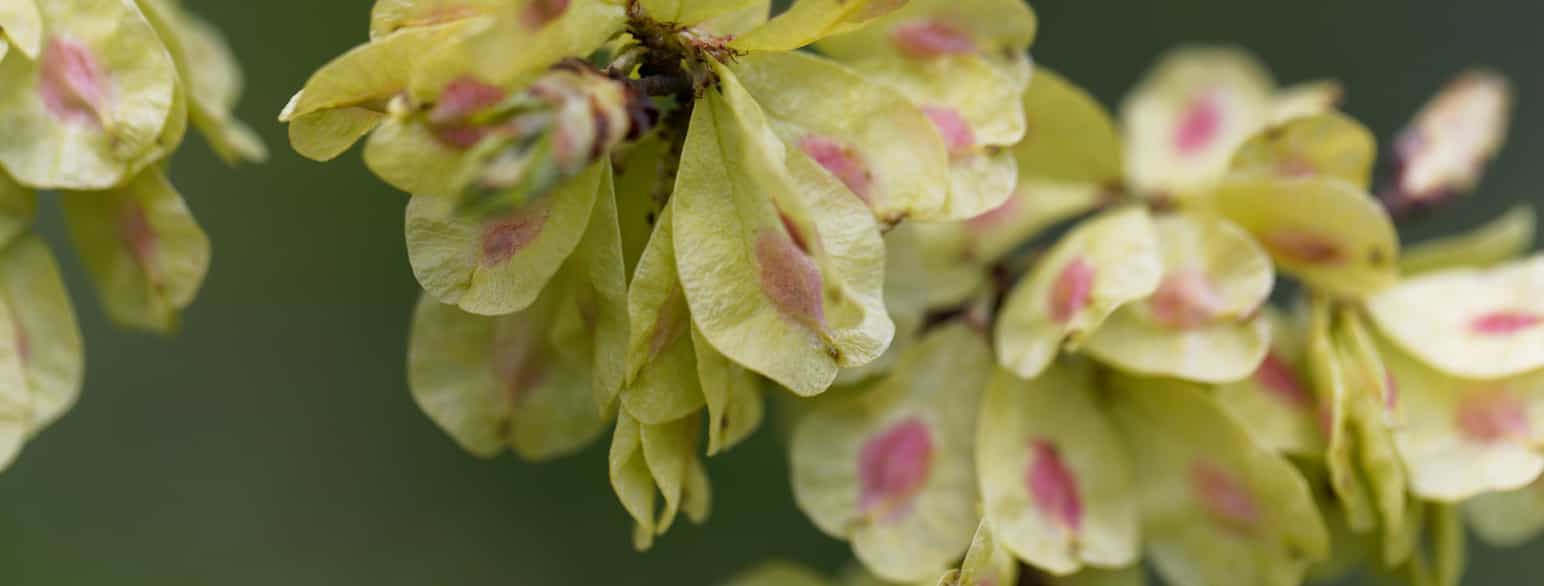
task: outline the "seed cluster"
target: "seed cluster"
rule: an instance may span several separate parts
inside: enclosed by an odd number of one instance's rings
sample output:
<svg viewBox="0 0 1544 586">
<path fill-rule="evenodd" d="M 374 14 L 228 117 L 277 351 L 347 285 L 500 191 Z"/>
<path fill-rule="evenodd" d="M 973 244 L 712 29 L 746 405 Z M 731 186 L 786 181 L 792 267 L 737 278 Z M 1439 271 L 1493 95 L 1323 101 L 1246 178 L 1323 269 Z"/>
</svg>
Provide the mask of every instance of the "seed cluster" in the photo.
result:
<svg viewBox="0 0 1544 586">
<path fill-rule="evenodd" d="M 610 479 L 644 549 L 683 515 L 702 523 L 712 497 L 703 457 L 730 450 L 763 422 L 768 397 L 789 407 L 793 494 L 816 527 L 853 545 L 859 579 L 912 584 L 1141 583 L 1144 560 L 1171 584 L 1295 584 L 1326 571 L 1331 551 L 1416 584 L 1455 583 L 1462 563 L 1462 506 L 1480 535 L 1511 542 L 1544 527 L 1543 453 L 1531 415 L 1544 395 L 1544 258 L 1519 258 L 1531 248 L 1532 210 L 1518 211 L 1474 233 L 1401 251 L 1395 217 L 1470 192 L 1505 136 L 1511 89 L 1496 73 L 1467 72 L 1419 114 L 1381 166 L 1372 133 L 1337 108 L 1341 86 L 1322 81 L 1280 87 L 1255 59 L 1236 48 L 1190 47 L 1166 53 L 1113 116 L 1079 87 L 1027 57 L 1038 23 L 1020 0 L 801 0 L 774 16 L 767 0 L 379 0 L 372 15 L 372 39 L 321 68 L 283 112 L 297 151 L 326 161 L 367 136 L 364 161 L 383 179 L 409 193 L 405 240 L 422 288 L 408 359 L 411 390 L 426 413 L 468 451 L 543 460 L 573 452 L 611 430 Z M 825 577 L 777 563 L 736 578 L 735 584 L 829 584 Z M 95 93 L 73 90 L 59 107 L 89 113 Z"/>
<path fill-rule="evenodd" d="M 241 92 L 241 73 L 218 31 L 183 8 L 179 0 L 5 0 L 0 7 L 0 243 L 0 422 L 0 469 L 8 465 L 26 441 L 69 410 L 80 390 L 84 356 L 75 314 L 50 249 L 33 231 L 41 192 L 56 194 L 73 242 L 107 316 L 126 327 L 167 335 L 176 329 L 179 313 L 195 299 L 210 262 L 210 245 L 183 198 L 168 179 L 168 163 L 191 125 L 227 163 L 264 160 L 267 152 L 254 133 L 231 114 Z"/>
</svg>

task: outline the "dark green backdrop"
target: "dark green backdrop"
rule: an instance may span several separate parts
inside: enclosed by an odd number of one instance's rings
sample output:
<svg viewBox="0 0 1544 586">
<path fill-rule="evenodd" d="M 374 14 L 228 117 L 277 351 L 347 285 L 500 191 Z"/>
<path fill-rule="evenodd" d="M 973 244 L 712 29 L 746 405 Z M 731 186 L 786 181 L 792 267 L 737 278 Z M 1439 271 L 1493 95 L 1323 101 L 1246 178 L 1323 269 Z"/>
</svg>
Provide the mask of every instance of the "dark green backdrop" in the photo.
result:
<svg viewBox="0 0 1544 586">
<path fill-rule="evenodd" d="M 323 166 L 292 155 L 274 116 L 315 67 L 364 38 L 369 0 L 190 0 L 188 4 L 220 24 L 245 62 L 250 88 L 240 114 L 256 124 L 275 153 L 268 166 L 223 169 L 195 139 L 179 157 L 173 175 L 215 243 L 213 270 L 179 337 L 163 340 L 120 331 L 107 325 L 74 258 L 63 256 L 86 333 L 89 367 L 83 398 L 74 412 L 39 437 L 0 479 L 0 584 L 155 586 L 710 584 L 755 561 L 779 555 L 833 568 L 848 557 L 846 547 L 817 533 L 791 504 L 783 454 L 771 433 L 710 463 L 717 503 L 707 528 L 680 527 L 646 556 L 629 549 L 629 524 L 609 492 L 602 446 L 554 465 L 525 465 L 509 457 L 481 462 L 462 453 L 415 409 L 403 380 L 408 317 L 417 291 L 405 257 L 401 231 L 404 197 L 370 177 L 354 154 Z M 1450 74 L 1471 63 L 1496 66 L 1517 80 L 1521 107 L 1510 145 L 1476 199 L 1443 219 L 1413 226 L 1409 234 L 1422 235 L 1473 223 L 1520 199 L 1540 200 L 1544 149 L 1544 28 L 1540 3 L 1502 0 L 1256 1 L 1234 0 L 1045 0 L 1037 5 L 1043 26 L 1034 54 L 1113 104 L 1162 48 L 1187 40 L 1242 43 L 1260 53 L 1286 82 L 1331 75 L 1347 82 L 1348 110 L 1386 137 Z M 1469 584 L 1535 584 L 1528 571 L 1544 571 L 1544 543 L 1525 549 L 1475 552 Z M 55 211 L 44 220 L 51 241 L 63 244 Z"/>
</svg>

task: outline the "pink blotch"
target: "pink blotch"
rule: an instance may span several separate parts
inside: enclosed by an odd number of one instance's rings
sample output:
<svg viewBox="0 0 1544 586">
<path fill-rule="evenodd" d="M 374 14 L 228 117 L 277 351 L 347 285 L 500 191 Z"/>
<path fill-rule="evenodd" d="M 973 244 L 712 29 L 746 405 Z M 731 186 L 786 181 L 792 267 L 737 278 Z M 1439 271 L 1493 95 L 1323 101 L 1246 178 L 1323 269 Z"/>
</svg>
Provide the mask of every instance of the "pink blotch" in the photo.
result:
<svg viewBox="0 0 1544 586">
<path fill-rule="evenodd" d="M 1083 258 L 1076 258 L 1064 265 L 1053 286 L 1050 298 L 1050 313 L 1055 322 L 1065 324 L 1090 303 L 1093 283 L 1095 278 L 1095 268 Z"/>
<path fill-rule="evenodd" d="M 109 105 L 111 91 L 110 80 L 100 63 L 85 45 L 67 38 L 55 37 L 50 39 L 39 58 L 39 72 L 38 91 L 46 109 L 56 118 L 65 122 L 100 127 Z"/>
<path fill-rule="evenodd" d="M 892 43 L 903 53 L 909 57 L 925 59 L 951 55 L 972 53 L 976 51 L 975 43 L 966 32 L 951 24 L 935 18 L 923 18 L 899 25 L 892 29 L 890 35 Z"/>
<path fill-rule="evenodd" d="M 800 139 L 800 148 L 809 156 L 839 180 L 866 204 L 872 204 L 871 196 L 873 177 L 862 157 L 855 149 L 828 137 L 811 134 Z"/>
<path fill-rule="evenodd" d="M 1519 311 L 1498 311 L 1480 316 L 1471 322 L 1470 329 L 1475 334 L 1491 336 L 1502 336 L 1514 334 L 1537 326 L 1544 322 L 1544 316 L 1534 313 Z"/>
<path fill-rule="evenodd" d="M 1047 440 L 1037 439 L 1030 444 L 1030 459 L 1025 480 L 1030 494 L 1041 514 L 1052 519 L 1064 528 L 1074 533 L 1080 531 L 1084 512 L 1075 476 L 1062 459 L 1056 446 Z"/>
<path fill-rule="evenodd" d="M 545 361 L 542 350 L 543 338 L 539 329 L 530 327 L 522 323 L 505 323 L 494 332 L 492 364 L 495 379 L 504 386 L 504 397 L 509 408 L 516 408 L 541 383 L 546 374 Z"/>
<path fill-rule="evenodd" d="M 1291 155 L 1288 155 L 1278 160 L 1275 165 L 1277 174 L 1286 177 L 1298 178 L 1307 177 L 1311 177 L 1319 174 L 1319 171 L 1313 162 L 1303 157 Z"/>
<path fill-rule="evenodd" d="M 782 314 L 802 324 L 809 325 L 819 325 L 824 323 L 824 314 L 822 288 L 822 276 L 818 267 L 812 258 L 788 232 L 776 230 L 765 230 L 757 239 L 756 252 L 762 288 L 768 298 Z"/>
<path fill-rule="evenodd" d="M 16 344 L 18 357 L 21 364 L 24 368 L 30 362 L 31 354 L 31 346 L 30 337 L 19 319 L 14 319 L 13 323 L 14 343 Z"/>
<path fill-rule="evenodd" d="M 1174 140 L 1175 148 L 1183 155 L 1193 155 L 1208 148 L 1217 138 L 1224 122 L 1224 115 L 1220 95 L 1215 92 L 1207 92 L 1192 98 L 1186 106 L 1175 131 Z"/>
<path fill-rule="evenodd" d="M 662 306 L 649 341 L 649 356 L 651 360 L 660 355 L 667 346 L 679 337 L 684 332 L 688 316 L 682 310 L 686 308 L 683 303 L 677 302 L 673 303 L 667 303 Z M 667 298 L 675 295 L 677 291 L 673 291 Z"/>
<path fill-rule="evenodd" d="M 951 157 L 957 158 L 971 154 L 976 145 L 976 138 L 972 127 L 955 109 L 944 106 L 938 106 L 928 105 L 921 108 L 943 138 L 948 151 Z"/>
<path fill-rule="evenodd" d="M 540 235 L 549 214 L 547 206 L 535 203 L 531 208 L 485 223 L 481 240 L 481 263 L 485 266 L 493 266 L 503 264 Z"/>
<path fill-rule="evenodd" d="M 1149 301 L 1149 306 L 1155 319 L 1161 324 L 1178 329 L 1189 329 L 1206 325 L 1215 319 L 1226 302 L 1222 295 L 1204 272 L 1197 270 L 1186 270 L 1173 273 L 1165 277 Z"/>
<path fill-rule="evenodd" d="M 972 233 L 984 232 L 1009 220 L 1015 216 L 1023 206 L 1019 194 L 1015 193 L 998 206 L 966 221 L 966 225 Z"/>
<path fill-rule="evenodd" d="M 154 272 L 158 243 L 158 239 L 142 207 L 136 202 L 128 201 L 119 210 L 116 227 L 119 239 L 128 249 L 130 255 L 141 269 L 153 282 L 157 279 Z"/>
<path fill-rule="evenodd" d="M 1456 425 L 1461 433 L 1470 440 L 1482 443 L 1494 443 L 1508 441 L 1526 441 L 1532 432 L 1526 405 L 1516 397 L 1503 390 L 1468 391 L 1460 400 L 1456 409 Z"/>
<path fill-rule="evenodd" d="M 1193 462 L 1190 471 L 1190 483 L 1193 497 L 1216 521 L 1229 528 L 1246 532 L 1254 529 L 1259 521 L 1260 513 L 1250 489 L 1229 471 L 1208 462 Z"/>
<path fill-rule="evenodd" d="M 1263 235 L 1263 242 L 1274 254 L 1302 263 L 1320 265 L 1337 264 L 1346 258 L 1345 254 L 1337 243 L 1313 233 L 1291 229 L 1282 229 Z"/>
<path fill-rule="evenodd" d="M 1384 401 L 1386 409 L 1392 412 L 1397 409 L 1400 397 L 1400 389 L 1396 378 L 1391 371 L 1385 370 L 1384 384 L 1385 388 Z"/>
<path fill-rule="evenodd" d="M 909 507 L 911 499 L 927 480 L 934 449 L 932 434 L 926 424 L 914 417 L 894 425 L 888 430 L 868 440 L 860 451 L 858 465 L 860 490 L 859 509 L 870 518 L 888 519 L 905 513 Z"/>
<path fill-rule="evenodd" d="M 499 104 L 507 97 L 507 92 L 503 89 L 469 76 L 462 76 L 449 83 L 441 93 L 438 100 L 427 117 L 432 124 L 442 125 L 460 122 L 472 115 Z"/>
<path fill-rule="evenodd" d="M 562 16 L 569 6 L 571 0 L 534 0 L 528 5 L 522 18 L 522 23 L 528 28 L 534 30 L 543 27 Z"/>
<path fill-rule="evenodd" d="M 469 126 L 451 126 L 433 129 L 434 136 L 438 142 L 447 147 L 457 150 L 467 150 L 475 146 L 489 134 L 489 129 Z"/>
<path fill-rule="evenodd" d="M 1309 408 L 1312 404 L 1312 400 L 1297 374 L 1275 351 L 1270 351 L 1254 374 L 1255 380 L 1266 390 L 1276 397 L 1296 408 Z"/>
</svg>

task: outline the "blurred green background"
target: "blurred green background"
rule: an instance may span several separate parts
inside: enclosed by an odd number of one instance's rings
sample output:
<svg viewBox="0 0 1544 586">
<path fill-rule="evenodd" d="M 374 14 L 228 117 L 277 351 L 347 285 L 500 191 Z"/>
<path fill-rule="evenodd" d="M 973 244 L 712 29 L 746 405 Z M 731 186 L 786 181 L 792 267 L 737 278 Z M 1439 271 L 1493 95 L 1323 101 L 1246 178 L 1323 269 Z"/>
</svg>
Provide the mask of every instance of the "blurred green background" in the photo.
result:
<svg viewBox="0 0 1544 586">
<path fill-rule="evenodd" d="M 371 177 L 352 153 L 327 166 L 303 160 L 291 152 L 274 116 L 315 67 L 365 38 L 369 0 L 189 0 L 188 5 L 223 28 L 245 63 L 250 87 L 240 114 L 262 131 L 275 155 L 269 165 L 231 169 L 221 167 L 195 138 L 178 157 L 173 175 L 215 243 L 214 268 L 179 337 L 163 340 L 114 329 L 106 323 L 75 258 L 61 254 L 86 333 L 89 367 L 83 399 L 72 413 L 29 445 L 14 467 L 0 476 L 0 585 L 428 585 L 711 584 L 756 561 L 781 556 L 833 569 L 849 557 L 845 546 L 819 534 L 792 505 L 783 452 L 767 428 L 751 443 L 710 462 L 716 508 L 707 527 L 679 527 L 647 555 L 630 550 L 630 525 L 609 491 L 603 442 L 583 454 L 554 464 L 528 466 L 508 456 L 484 462 L 464 454 L 417 411 L 405 387 L 404 356 L 409 316 L 417 291 L 401 242 L 404 198 Z M 1284 81 L 1339 77 L 1350 90 L 1346 108 L 1386 139 L 1451 74 L 1474 63 L 1496 67 L 1516 80 L 1521 105 L 1511 141 L 1477 198 L 1407 229 L 1414 238 L 1476 223 L 1523 199 L 1543 202 L 1544 90 L 1542 3 L 1511 0 L 1244 1 L 1240 0 L 1046 0 L 1036 5 L 1043 27 L 1034 55 L 1114 104 L 1163 48 L 1186 41 L 1235 43 L 1257 51 Z M 1474 550 L 1468 584 L 1537 584 L 1530 575 L 1544 570 L 1544 542 L 1521 550 Z M 50 241 L 63 245 L 57 212 L 49 210 L 43 222 Z"/>
</svg>

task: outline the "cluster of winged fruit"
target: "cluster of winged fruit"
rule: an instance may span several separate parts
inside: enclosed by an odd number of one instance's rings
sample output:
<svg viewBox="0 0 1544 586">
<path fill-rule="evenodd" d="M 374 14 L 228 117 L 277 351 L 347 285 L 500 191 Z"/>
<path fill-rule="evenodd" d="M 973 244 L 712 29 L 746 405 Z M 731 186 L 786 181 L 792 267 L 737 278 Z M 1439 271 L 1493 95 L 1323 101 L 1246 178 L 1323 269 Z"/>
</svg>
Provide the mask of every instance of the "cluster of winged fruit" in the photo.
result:
<svg viewBox="0 0 1544 586">
<path fill-rule="evenodd" d="M 1027 58 L 1037 20 L 1020 0 L 800 0 L 775 16 L 768 0 L 378 0 L 368 41 L 319 69 L 283 112 L 297 151 L 324 161 L 363 139 L 366 165 L 409 194 L 405 235 L 413 271 L 426 292 L 415 314 L 409 360 L 411 390 L 426 413 L 471 453 L 541 460 L 571 453 L 611 430 L 610 479 L 644 549 L 682 514 L 699 523 L 709 514 L 710 484 L 702 459 L 738 444 L 763 422 L 766 392 L 789 407 L 793 494 L 819 529 L 850 542 L 861 565 L 843 583 L 1009 584 L 1032 572 L 1048 584 L 1141 584 L 1140 558 L 1173 585 L 1289 584 L 1363 565 L 1416 584 L 1454 584 L 1462 565 L 1461 502 L 1480 535 L 1513 542 L 1544 526 L 1544 488 L 1527 488 L 1544 471 L 1543 428 L 1531 421 L 1544 407 L 1544 258 L 1515 260 L 1532 246 L 1533 212 L 1523 208 L 1475 232 L 1401 252 L 1393 217 L 1431 210 L 1473 189 L 1505 136 L 1511 90 L 1496 74 L 1468 72 L 1443 91 L 1397 139 L 1378 178 L 1372 133 L 1336 109 L 1340 86 L 1326 81 L 1279 88 L 1262 66 L 1235 49 L 1195 48 L 1169 52 L 1123 104 L 1118 125 L 1088 94 Z M 826 579 L 788 565 L 768 565 L 736 579 L 736 584 L 827 584 Z"/>
<path fill-rule="evenodd" d="M 0 333 L 0 430 L 0 469 L 9 464 L 26 441 L 64 413 L 75 402 L 83 375 L 83 347 L 70 299 L 48 246 L 33 231 L 40 192 L 56 193 L 72 239 L 108 317 L 125 326 L 162 334 L 175 329 L 179 311 L 193 301 L 211 259 L 209 242 L 167 176 L 167 164 L 191 123 L 227 162 L 265 158 L 264 146 L 231 113 L 241 90 L 241 73 L 217 30 L 185 11 L 178 0 L 0 0 L 0 165 Z"/>
</svg>

